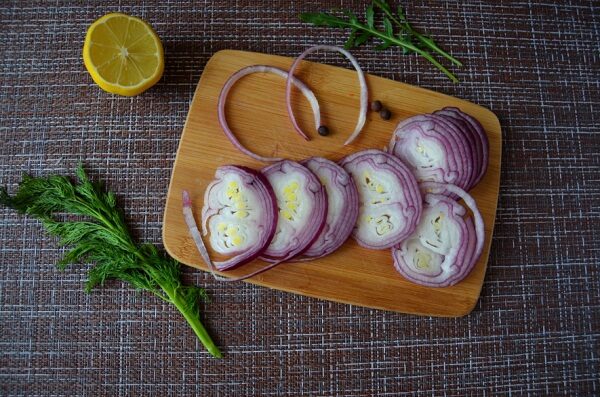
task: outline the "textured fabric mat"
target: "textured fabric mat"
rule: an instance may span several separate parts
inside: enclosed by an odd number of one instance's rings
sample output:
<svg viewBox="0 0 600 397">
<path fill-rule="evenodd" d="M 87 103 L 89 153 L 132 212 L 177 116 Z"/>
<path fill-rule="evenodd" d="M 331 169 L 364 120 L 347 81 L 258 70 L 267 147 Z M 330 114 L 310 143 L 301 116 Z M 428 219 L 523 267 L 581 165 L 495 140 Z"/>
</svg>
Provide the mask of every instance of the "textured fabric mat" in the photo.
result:
<svg viewBox="0 0 600 397">
<path fill-rule="evenodd" d="M 426 29 L 466 66 L 455 70 L 462 83 L 454 84 L 424 60 L 401 55 L 396 47 L 376 53 L 372 44 L 353 52 L 368 72 L 464 98 L 492 109 L 501 120 L 504 142 L 501 191 L 488 271 L 479 303 L 471 315 L 456 319 L 417 317 L 317 300 L 244 284 L 224 285 L 193 269 L 186 269 L 186 280 L 206 286 L 214 302 L 204 306 L 203 320 L 225 353 L 223 361 L 211 359 L 175 309 L 117 282 L 86 296 L 82 289 L 88 264 L 60 272 L 53 267 L 63 252 L 37 223 L 0 208 L 0 395 L 20 395 L 299 396 L 419 395 L 460 396 L 585 396 L 600 395 L 599 367 L 600 353 L 600 126 L 600 4 L 595 1 L 404 1 L 414 25 Z M 23 171 L 35 174 L 70 173 L 80 160 L 117 193 L 137 236 L 160 244 L 162 214 L 171 168 L 188 107 L 203 67 L 214 51 L 231 48 L 293 56 L 312 43 L 343 44 L 345 33 L 300 24 L 297 13 L 343 6 L 362 13 L 366 3 L 355 1 L 197 1 L 130 1 L 108 2 L 55 0 L 50 2 L 6 1 L 0 2 L 0 183 L 14 189 Z M 167 68 L 160 84 L 137 98 L 108 95 L 93 84 L 82 63 L 81 50 L 86 28 L 96 17 L 117 10 L 141 17 L 151 22 L 164 42 Z M 343 65 L 334 55 L 322 59 Z"/>
</svg>

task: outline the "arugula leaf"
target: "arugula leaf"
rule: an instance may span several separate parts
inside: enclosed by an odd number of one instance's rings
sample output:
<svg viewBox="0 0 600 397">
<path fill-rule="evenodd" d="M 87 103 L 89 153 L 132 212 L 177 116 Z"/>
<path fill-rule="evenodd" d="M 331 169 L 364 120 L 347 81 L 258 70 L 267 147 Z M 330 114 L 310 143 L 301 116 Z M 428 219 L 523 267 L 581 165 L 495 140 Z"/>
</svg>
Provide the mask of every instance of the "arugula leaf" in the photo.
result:
<svg viewBox="0 0 600 397">
<path fill-rule="evenodd" d="M 407 20 L 403 8 L 399 5 L 396 17 L 386 0 L 374 0 L 366 9 L 365 16 L 366 22 L 362 23 L 355 14 L 350 11 L 342 11 L 346 18 L 323 12 L 315 13 L 300 13 L 300 19 L 304 22 L 311 23 L 316 26 L 322 26 L 334 28 L 352 29 L 344 48 L 348 49 L 362 45 L 371 38 L 379 39 L 382 43 L 375 47 L 375 50 L 383 50 L 393 45 L 401 47 L 404 54 L 415 53 L 425 58 L 454 82 L 458 82 L 456 76 L 434 58 L 428 50 L 432 50 L 458 66 L 462 66 L 462 63 L 441 49 L 432 38 L 422 35 L 413 28 Z M 375 25 L 375 9 L 381 10 L 384 14 L 382 20 L 384 30 L 379 30 Z M 394 34 L 394 24 L 399 28 L 400 33 Z"/>
<path fill-rule="evenodd" d="M 362 32 L 355 40 L 354 42 L 355 46 L 359 46 L 366 42 L 371 36 L 369 32 Z"/>
<path fill-rule="evenodd" d="M 432 38 L 426 36 L 416 31 L 408 21 L 405 13 L 401 5 L 398 6 L 397 14 L 398 18 L 395 17 L 389 4 L 384 0 L 373 0 L 373 4 L 384 12 L 386 16 L 398 26 L 398 27 L 409 35 L 412 42 L 412 37 L 418 43 L 424 45 L 449 60 L 454 64 L 458 66 L 462 66 L 462 63 L 439 47 Z"/>
<path fill-rule="evenodd" d="M 344 48 L 348 50 L 354 47 L 355 45 L 356 29 L 353 29 L 350 34 L 344 46 Z"/>
<path fill-rule="evenodd" d="M 390 21 L 387 17 L 384 17 L 383 20 L 384 30 L 386 35 L 389 36 L 393 36 L 394 34 L 392 25 Z"/>
<path fill-rule="evenodd" d="M 89 271 L 85 288 L 87 292 L 113 278 L 127 282 L 137 289 L 150 292 L 166 302 L 173 304 L 181 313 L 209 352 L 215 357 L 221 357 L 221 353 L 200 321 L 198 301 L 206 298 L 206 292 L 200 287 L 183 285 L 180 278 L 181 271 L 179 262 L 163 254 L 153 244 L 139 244 L 135 243 L 126 225 L 123 214 L 118 207 L 114 193 L 105 191 L 102 184 L 91 182 L 81 165 L 76 169 L 77 183 L 64 176 L 34 177 L 25 175 L 15 195 L 10 196 L 5 188 L 0 187 L 0 204 L 10 207 L 23 214 L 39 219 L 50 234 L 60 238 L 60 244 L 73 246 L 56 266 L 63 270 L 67 265 L 82 262 L 92 262 L 96 263 Z M 75 215 L 79 220 L 69 220 Z"/>
<path fill-rule="evenodd" d="M 367 7 L 366 12 L 366 16 L 367 26 L 370 28 L 374 28 L 374 9 L 373 4 L 371 4 Z"/>
</svg>

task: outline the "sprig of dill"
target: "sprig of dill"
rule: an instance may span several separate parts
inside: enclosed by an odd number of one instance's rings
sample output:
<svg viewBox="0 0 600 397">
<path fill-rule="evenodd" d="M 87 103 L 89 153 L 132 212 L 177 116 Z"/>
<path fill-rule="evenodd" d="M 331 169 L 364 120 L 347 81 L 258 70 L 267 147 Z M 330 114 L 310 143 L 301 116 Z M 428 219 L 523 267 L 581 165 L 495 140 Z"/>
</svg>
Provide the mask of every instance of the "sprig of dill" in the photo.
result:
<svg viewBox="0 0 600 397">
<path fill-rule="evenodd" d="M 123 214 L 118 207 L 114 193 L 105 190 L 101 183 L 92 183 L 80 164 L 76 170 L 77 182 L 65 176 L 33 177 L 25 175 L 16 193 L 11 197 L 5 187 L 0 187 L 0 203 L 29 216 L 39 219 L 49 233 L 60 238 L 60 245 L 73 246 L 56 266 L 63 270 L 70 264 L 85 262 L 96 263 L 89 271 L 85 287 L 86 293 L 112 279 L 123 280 L 139 290 L 148 291 L 164 301 L 174 305 L 181 313 L 209 352 L 215 357 L 221 357 L 221 353 L 199 319 L 199 299 L 207 299 L 206 291 L 200 287 L 183 285 L 181 281 L 181 271 L 179 262 L 163 254 L 152 244 L 137 244 L 132 237 L 126 225 Z M 70 220 L 74 215 L 78 220 Z"/>
<path fill-rule="evenodd" d="M 331 13 L 320 12 L 314 13 L 300 13 L 300 19 L 304 22 L 312 23 L 316 26 L 323 26 L 335 28 L 350 29 L 350 34 L 344 46 L 347 50 L 361 45 L 372 39 L 377 39 L 381 42 L 374 50 L 384 50 L 393 45 L 401 47 L 405 54 L 416 53 L 428 60 L 454 82 L 458 82 L 456 76 L 434 58 L 429 51 L 432 51 L 447 59 L 455 65 L 461 67 L 462 63 L 442 49 L 437 44 L 432 38 L 424 35 L 415 30 L 409 22 L 402 7 L 399 5 L 395 14 L 386 0 L 374 0 L 365 10 L 365 22 L 361 22 L 355 14 L 347 10 L 342 12 L 344 16 L 338 16 Z M 376 26 L 375 11 L 380 9 L 383 13 L 381 20 L 382 30 Z"/>
</svg>

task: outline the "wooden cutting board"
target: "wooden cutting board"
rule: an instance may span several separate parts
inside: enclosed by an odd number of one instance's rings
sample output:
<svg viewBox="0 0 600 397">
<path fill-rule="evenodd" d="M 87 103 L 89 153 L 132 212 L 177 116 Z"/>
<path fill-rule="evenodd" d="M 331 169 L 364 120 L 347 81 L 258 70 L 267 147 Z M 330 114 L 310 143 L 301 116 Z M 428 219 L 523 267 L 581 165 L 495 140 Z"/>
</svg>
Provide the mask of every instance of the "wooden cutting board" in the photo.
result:
<svg viewBox="0 0 600 397">
<path fill-rule="evenodd" d="M 300 94 L 293 94 L 293 105 L 301 126 L 313 139 L 307 142 L 293 131 L 285 109 L 285 84 L 283 78 L 267 74 L 247 75 L 232 88 L 226 110 L 227 118 L 232 129 L 242 143 L 259 154 L 298 160 L 311 156 L 322 156 L 336 161 L 351 153 L 368 148 L 385 148 L 398 121 L 413 115 L 432 112 L 446 106 L 454 106 L 477 118 L 486 130 L 490 143 L 490 161 L 487 173 L 478 186 L 472 191 L 485 221 L 486 241 L 483 253 L 475 268 L 466 279 L 454 286 L 445 288 L 429 288 L 410 283 L 395 271 L 390 250 L 375 251 L 361 248 L 351 238 L 335 253 L 312 262 L 283 264 L 248 281 L 262 286 L 334 301 L 393 311 L 434 316 L 461 316 L 470 313 L 478 300 L 486 269 L 495 217 L 499 187 L 501 152 L 501 130 L 497 117 L 488 109 L 460 99 L 371 75 L 367 76 L 371 100 L 378 99 L 392 111 L 392 120 L 383 121 L 377 113 L 369 112 L 366 125 L 361 135 L 351 146 L 342 145 L 356 123 L 359 95 L 356 73 L 352 70 L 317 63 L 305 62 L 298 69 L 298 76 L 313 89 L 321 105 L 323 122 L 332 131 L 328 137 L 320 137 L 314 130 L 310 105 Z M 288 69 L 292 58 L 242 51 L 224 50 L 215 54 L 206 65 L 196 90 L 183 131 L 173 170 L 164 214 L 163 235 L 164 245 L 171 256 L 188 265 L 207 270 L 187 230 L 182 214 L 182 189 L 188 189 L 191 194 L 198 223 L 205 188 L 213 178 L 217 167 L 227 164 L 243 165 L 258 169 L 265 165 L 242 154 L 234 148 L 222 132 L 217 120 L 217 99 L 222 86 L 231 74 L 243 67 L 255 64 L 266 64 Z M 265 265 L 262 261 L 255 262 L 222 274 L 232 276 L 244 275 Z"/>
</svg>

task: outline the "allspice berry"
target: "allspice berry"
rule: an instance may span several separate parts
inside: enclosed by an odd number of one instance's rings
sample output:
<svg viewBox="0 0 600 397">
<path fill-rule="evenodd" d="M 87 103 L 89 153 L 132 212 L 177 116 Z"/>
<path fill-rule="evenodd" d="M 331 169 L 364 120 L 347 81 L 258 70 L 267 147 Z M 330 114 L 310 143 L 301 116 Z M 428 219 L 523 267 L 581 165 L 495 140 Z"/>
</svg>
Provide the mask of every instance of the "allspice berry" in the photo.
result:
<svg viewBox="0 0 600 397">
<path fill-rule="evenodd" d="M 379 113 L 380 117 L 384 120 L 389 120 L 391 117 L 391 112 L 387 109 L 382 109 Z"/>
<path fill-rule="evenodd" d="M 327 126 L 321 125 L 318 129 L 318 131 L 319 135 L 323 136 L 327 136 L 329 134 L 329 130 Z"/>
<path fill-rule="evenodd" d="M 376 100 L 371 103 L 371 110 L 375 112 L 378 112 L 382 110 L 383 108 L 383 106 L 381 102 L 382 101 Z"/>
</svg>

